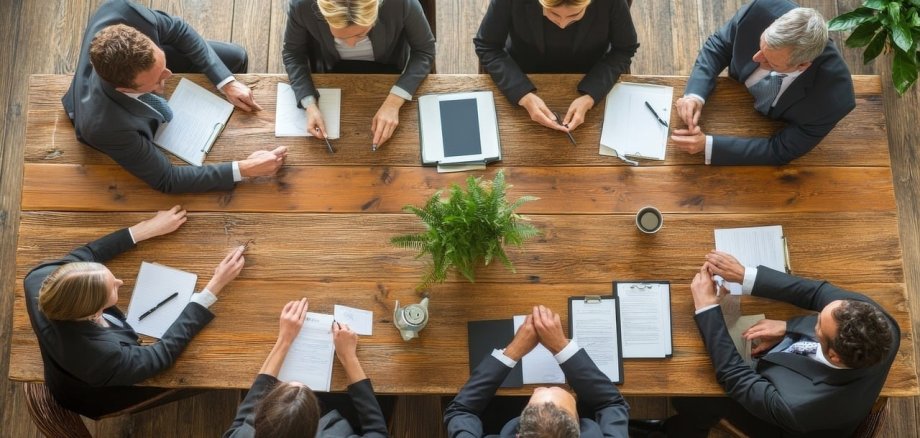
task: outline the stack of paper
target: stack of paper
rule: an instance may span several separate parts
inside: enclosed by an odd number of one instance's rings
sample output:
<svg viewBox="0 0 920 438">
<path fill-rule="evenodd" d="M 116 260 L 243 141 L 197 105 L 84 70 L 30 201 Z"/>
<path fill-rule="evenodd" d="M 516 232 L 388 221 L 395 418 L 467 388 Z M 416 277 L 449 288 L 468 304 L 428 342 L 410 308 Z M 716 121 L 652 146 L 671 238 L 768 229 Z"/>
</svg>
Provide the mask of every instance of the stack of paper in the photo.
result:
<svg viewBox="0 0 920 438">
<path fill-rule="evenodd" d="M 306 110 L 298 107 L 293 89 L 286 83 L 277 83 L 277 90 L 275 137 L 301 137 L 314 136 L 314 133 L 307 132 L 306 123 Z M 318 106 L 323 118 L 324 125 L 329 139 L 340 139 L 341 99 L 341 89 L 329 88 L 319 88 L 320 97 L 318 101 Z"/>
<path fill-rule="evenodd" d="M 786 247 L 782 227 L 778 225 L 771 226 L 725 229 L 714 229 L 716 249 L 731 254 L 744 266 L 754 267 L 761 265 L 783 272 L 787 272 L 788 264 Z M 731 293 L 737 295 L 741 294 L 741 285 L 737 283 L 730 283 L 726 282 L 725 285 Z"/>
<path fill-rule="evenodd" d="M 621 82 L 616 84 L 607 96 L 599 153 L 606 156 L 629 157 L 659 160 L 665 160 L 666 148 L 669 128 L 661 124 L 655 114 L 667 123 L 670 119 L 673 95 L 673 87 L 649 84 Z M 655 112 L 645 106 L 647 102 Z"/>
<path fill-rule="evenodd" d="M 198 275 L 155 263 L 142 262 L 128 308 L 127 321 L 134 329 L 138 333 L 157 338 L 162 338 L 166 331 L 176 320 L 189 302 L 197 281 Z M 152 309 L 174 293 L 179 293 L 177 297 L 170 300 L 145 317 L 143 320 L 138 320 L 140 316 Z"/>
<path fill-rule="evenodd" d="M 299 334 L 292 344 L 277 378 L 282 381 L 296 381 L 304 384 L 314 391 L 329 391 L 331 386 L 332 369 L 335 349 L 332 334 L 333 315 L 309 312 Z"/>
<path fill-rule="evenodd" d="M 419 97 L 419 126 L 422 163 L 426 165 L 437 165 L 440 172 L 458 171 L 484 168 L 485 163 L 501 160 L 501 151 L 497 120 L 492 91 L 431 95 L 427 95 Z"/>
<path fill-rule="evenodd" d="M 222 131 L 234 109 L 234 105 L 183 77 L 167 103 L 174 114 L 171 121 L 160 125 L 154 137 L 154 143 L 192 165 L 201 166 L 205 157 Z"/>
<path fill-rule="evenodd" d="M 670 296 L 669 284 L 665 282 L 633 282 L 625 283 L 615 282 L 615 294 L 620 301 L 620 318 L 622 330 L 622 345 L 624 358 L 663 358 L 672 356 L 672 342 Z"/>
<path fill-rule="evenodd" d="M 599 369 L 614 383 L 622 383 L 623 376 L 622 369 L 622 354 L 619 315 L 616 297 L 569 297 L 569 313 L 570 335 L 586 352 Z"/>
</svg>

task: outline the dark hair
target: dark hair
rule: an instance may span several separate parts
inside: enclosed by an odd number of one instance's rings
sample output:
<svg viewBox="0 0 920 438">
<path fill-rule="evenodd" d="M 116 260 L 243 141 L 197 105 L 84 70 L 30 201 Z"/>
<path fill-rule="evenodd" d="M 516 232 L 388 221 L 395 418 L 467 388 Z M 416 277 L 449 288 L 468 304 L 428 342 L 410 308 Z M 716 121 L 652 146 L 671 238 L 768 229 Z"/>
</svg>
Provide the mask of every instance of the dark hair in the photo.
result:
<svg viewBox="0 0 920 438">
<path fill-rule="evenodd" d="M 865 302 L 852 300 L 843 300 L 842 304 L 833 311 L 832 315 L 837 323 L 838 328 L 836 337 L 829 342 L 829 346 L 839 355 L 843 363 L 852 368 L 863 368 L 876 364 L 885 358 L 889 354 L 893 334 L 886 315 L 874 305 Z"/>
<path fill-rule="evenodd" d="M 90 59 L 95 71 L 101 78 L 117 87 L 135 88 L 135 79 L 138 74 L 151 68 L 155 63 L 154 52 L 155 43 L 145 35 L 132 27 L 122 24 L 105 27 L 96 34 L 91 42 L 89 51 Z"/>
<path fill-rule="evenodd" d="M 518 432 L 518 438 L 578 438 L 580 434 L 577 420 L 569 413 L 550 402 L 536 405 L 528 405 L 522 412 L 519 423 Z"/>
<path fill-rule="evenodd" d="M 313 391 L 304 385 L 294 385 L 283 382 L 275 386 L 257 405 L 254 418 L 255 438 L 268 437 L 276 438 L 295 437 L 314 437 L 317 431 L 321 410 L 319 403 Z"/>
</svg>

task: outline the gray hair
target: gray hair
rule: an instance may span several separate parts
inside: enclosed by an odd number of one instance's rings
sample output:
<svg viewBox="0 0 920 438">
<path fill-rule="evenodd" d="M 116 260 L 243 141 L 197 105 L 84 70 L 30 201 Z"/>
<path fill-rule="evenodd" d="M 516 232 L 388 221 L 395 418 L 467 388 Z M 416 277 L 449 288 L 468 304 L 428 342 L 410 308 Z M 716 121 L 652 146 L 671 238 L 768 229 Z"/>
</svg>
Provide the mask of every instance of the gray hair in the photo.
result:
<svg viewBox="0 0 920 438">
<path fill-rule="evenodd" d="M 828 31 L 824 18 L 817 10 L 810 8 L 794 8 L 777 19 L 764 31 L 763 35 L 766 45 L 772 49 L 787 47 L 791 48 L 789 65 L 797 65 L 812 61 L 822 53 L 828 41 Z"/>
<path fill-rule="evenodd" d="M 571 414 L 550 402 L 537 405 L 529 405 L 523 410 L 519 421 L 518 438 L 578 438 L 580 434 L 578 421 Z"/>
</svg>

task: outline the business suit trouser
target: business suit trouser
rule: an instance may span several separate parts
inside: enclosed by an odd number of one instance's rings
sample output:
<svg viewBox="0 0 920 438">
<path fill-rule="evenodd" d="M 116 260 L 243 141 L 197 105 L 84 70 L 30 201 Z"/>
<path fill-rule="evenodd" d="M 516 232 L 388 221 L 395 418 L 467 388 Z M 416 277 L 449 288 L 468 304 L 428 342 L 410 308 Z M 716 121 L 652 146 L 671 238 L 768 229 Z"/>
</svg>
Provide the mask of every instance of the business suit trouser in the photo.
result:
<svg viewBox="0 0 920 438">
<path fill-rule="evenodd" d="M 216 41 L 207 41 L 207 43 L 216 53 L 219 58 L 232 73 L 246 73 L 248 70 L 248 56 L 244 48 L 235 44 Z M 190 61 L 187 57 L 168 45 L 165 45 L 161 47 L 165 54 L 167 67 L 174 73 L 201 73 L 198 67 Z"/>
<path fill-rule="evenodd" d="M 668 419 L 665 423 L 665 427 L 668 437 L 706 438 L 711 428 L 724 418 L 728 420 L 731 424 L 752 438 L 782 436 L 782 429 L 766 422 L 749 413 L 742 405 L 728 397 L 672 397 L 671 402 L 678 414 Z"/>
</svg>

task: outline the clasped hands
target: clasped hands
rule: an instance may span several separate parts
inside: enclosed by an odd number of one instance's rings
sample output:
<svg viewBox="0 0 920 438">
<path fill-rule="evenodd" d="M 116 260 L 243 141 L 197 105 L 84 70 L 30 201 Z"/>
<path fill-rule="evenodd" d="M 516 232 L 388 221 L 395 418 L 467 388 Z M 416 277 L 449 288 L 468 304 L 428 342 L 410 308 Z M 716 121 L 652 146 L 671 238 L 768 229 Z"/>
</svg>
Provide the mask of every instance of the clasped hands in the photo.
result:
<svg viewBox="0 0 920 438">
<path fill-rule="evenodd" d="M 554 356 L 568 345 L 569 341 L 565 336 L 562 327 L 560 316 L 543 305 L 533 307 L 532 314 L 528 315 L 512 340 L 504 350 L 504 355 L 517 362 L 525 355 L 535 348 L 538 343 L 543 344 Z"/>
<path fill-rule="evenodd" d="M 571 132 L 583 123 L 585 119 L 585 115 L 594 105 L 594 99 L 589 95 L 583 95 L 573 101 L 570 105 L 562 121 L 557 121 L 557 117 L 553 111 L 549 109 L 543 100 L 533 92 L 527 94 L 518 101 L 518 105 L 524 107 L 528 112 L 532 120 L 540 124 L 549 128 L 565 132 Z"/>
<path fill-rule="evenodd" d="M 686 96 L 678 99 L 675 103 L 675 108 L 681 120 L 686 124 L 687 128 L 674 129 L 671 138 L 676 147 L 687 153 L 693 154 L 697 154 L 705 149 L 706 136 L 701 130 L 698 124 L 704 103 L 700 99 L 690 96 Z"/>
</svg>

